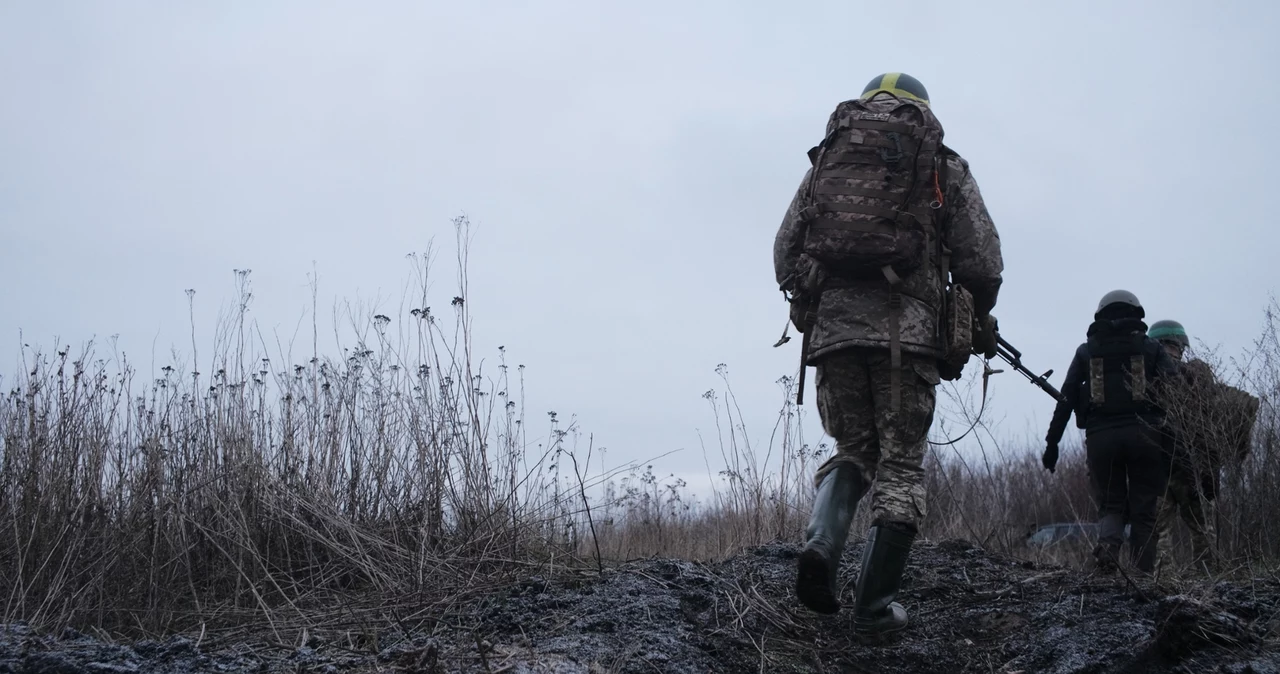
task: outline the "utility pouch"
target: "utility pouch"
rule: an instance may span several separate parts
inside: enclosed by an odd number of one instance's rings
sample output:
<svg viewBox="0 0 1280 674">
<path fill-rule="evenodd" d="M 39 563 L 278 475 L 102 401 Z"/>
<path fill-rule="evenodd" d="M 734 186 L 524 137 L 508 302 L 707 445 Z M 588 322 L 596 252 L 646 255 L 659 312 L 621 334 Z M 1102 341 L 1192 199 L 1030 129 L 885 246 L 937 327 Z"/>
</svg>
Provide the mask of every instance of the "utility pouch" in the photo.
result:
<svg viewBox="0 0 1280 674">
<path fill-rule="evenodd" d="M 945 372 L 950 380 L 958 379 L 972 354 L 974 323 L 974 302 L 972 294 L 960 284 L 951 284 L 947 290 L 946 309 L 943 334 L 944 340 L 942 361 L 945 366 L 939 370 Z"/>
</svg>

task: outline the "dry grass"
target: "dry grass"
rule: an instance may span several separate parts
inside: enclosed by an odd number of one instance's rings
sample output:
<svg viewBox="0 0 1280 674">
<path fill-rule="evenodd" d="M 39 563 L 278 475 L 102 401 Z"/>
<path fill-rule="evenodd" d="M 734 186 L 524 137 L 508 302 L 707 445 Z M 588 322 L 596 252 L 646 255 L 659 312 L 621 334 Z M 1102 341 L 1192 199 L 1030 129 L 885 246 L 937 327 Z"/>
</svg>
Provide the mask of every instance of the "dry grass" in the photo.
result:
<svg viewBox="0 0 1280 674">
<path fill-rule="evenodd" d="M 310 349 L 298 356 L 294 344 L 269 344 L 250 318 L 250 273 L 239 271 L 236 309 L 224 318 L 210 357 L 202 359 L 193 339 L 190 366 L 179 358 L 148 382 L 110 345 L 23 351 L 23 367 L 0 405 L 0 619 L 54 629 L 66 625 L 126 634 L 267 629 L 282 643 L 295 643 L 305 630 L 455 620 L 470 596 L 520 577 L 650 555 L 720 559 L 747 545 L 799 538 L 808 517 L 813 469 L 830 448 L 807 441 L 791 378 L 778 379 L 779 415 L 763 446 L 749 437 L 725 367 L 717 368 L 724 385 L 704 395 L 716 422 L 716 438 L 704 438 L 704 453 L 721 465 L 721 489 L 694 503 L 683 483 L 660 479 L 650 465 L 601 471 L 593 440 L 552 412 L 532 430 L 523 406 L 523 366 L 509 366 L 500 347 L 494 371 L 483 370 L 472 352 L 467 287 L 467 221 L 458 219 L 456 293 L 443 310 L 428 301 L 429 253 L 412 257 L 415 289 L 396 317 L 347 315 L 357 339 L 339 360 L 320 353 L 319 326 L 313 322 Z M 1005 552 L 1029 554 L 1022 542 L 1030 524 L 1093 518 L 1082 455 L 1068 449 L 1054 477 L 1023 447 L 1006 451 L 980 422 L 978 460 L 939 446 L 928 456 L 930 508 L 923 533 L 930 538 L 964 537 Z M 1273 314 L 1267 331 L 1244 367 L 1246 389 L 1266 395 L 1251 456 L 1226 472 L 1218 515 L 1224 551 L 1236 560 L 1276 559 L 1280 549 L 1273 513 L 1279 512 L 1276 395 L 1280 386 L 1280 351 Z M 974 391 L 948 388 L 960 424 Z"/>
<path fill-rule="evenodd" d="M 24 350 L 24 367 L 0 406 L 0 588 L 4 621 L 22 619 L 43 627 L 71 624 L 119 631 L 155 632 L 230 627 L 254 620 L 280 632 L 317 622 L 354 621 L 365 607 L 384 615 L 399 602 L 411 613 L 538 567 L 575 564 L 583 498 L 568 488 L 563 460 L 570 433 L 553 415 L 529 431 L 523 412 L 523 367 L 509 367 L 500 348 L 496 371 L 481 371 L 473 361 L 466 287 L 466 221 L 458 220 L 459 274 L 456 293 L 443 312 L 428 305 L 428 254 L 412 258 L 418 293 L 407 300 L 398 322 L 386 316 L 349 317 L 359 340 L 337 360 L 320 353 L 315 325 L 310 352 L 300 357 L 284 346 L 270 347 L 248 316 L 252 296 L 248 272 L 238 272 L 237 309 L 222 323 L 206 372 L 170 365 L 153 381 L 140 382 L 135 366 L 112 350 L 91 344 L 75 354 L 62 345 L 52 354 Z"/>
</svg>

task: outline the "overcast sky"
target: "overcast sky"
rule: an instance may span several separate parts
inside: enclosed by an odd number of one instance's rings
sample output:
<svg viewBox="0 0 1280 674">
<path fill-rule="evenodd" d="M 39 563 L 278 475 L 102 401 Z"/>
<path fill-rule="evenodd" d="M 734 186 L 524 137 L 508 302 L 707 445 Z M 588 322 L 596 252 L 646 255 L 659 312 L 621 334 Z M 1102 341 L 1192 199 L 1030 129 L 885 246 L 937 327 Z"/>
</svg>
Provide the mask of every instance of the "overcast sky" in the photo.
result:
<svg viewBox="0 0 1280 674">
<path fill-rule="evenodd" d="M 764 443 L 781 399 L 774 380 L 795 370 L 800 340 L 773 349 L 787 316 L 772 270 L 772 239 L 832 108 L 884 70 L 905 70 L 926 84 L 951 146 L 968 159 L 1002 238 L 1007 273 L 996 312 L 1004 334 L 1036 369 L 1064 371 L 1102 293 L 1121 286 L 1139 294 L 1153 319 L 1176 318 L 1196 337 L 1236 354 L 1260 331 L 1263 309 L 1277 286 L 1277 130 L 1280 4 L 1272 2 L 536 2 L 0 2 L 0 370 L 11 383 L 22 341 L 38 346 L 112 335 L 145 366 L 190 342 L 185 289 L 195 288 L 199 339 L 209 339 L 220 307 L 233 299 L 233 269 L 252 269 L 253 314 L 264 330 L 289 336 L 310 307 L 309 272 L 318 270 L 323 327 L 335 299 L 362 300 L 397 319 L 412 251 L 453 245 L 451 218 L 466 212 L 474 225 L 470 298 L 479 351 L 527 365 L 530 415 L 575 414 L 615 463 L 684 449 L 657 466 L 658 471 L 705 475 L 697 432 L 715 433 L 703 392 L 719 384 L 715 365 L 726 362 L 752 436 Z M 992 416 L 1009 438 L 1043 437 L 1053 401 L 1012 373 L 995 378 Z M 452 294 L 447 276 L 436 281 L 441 309 Z"/>
</svg>

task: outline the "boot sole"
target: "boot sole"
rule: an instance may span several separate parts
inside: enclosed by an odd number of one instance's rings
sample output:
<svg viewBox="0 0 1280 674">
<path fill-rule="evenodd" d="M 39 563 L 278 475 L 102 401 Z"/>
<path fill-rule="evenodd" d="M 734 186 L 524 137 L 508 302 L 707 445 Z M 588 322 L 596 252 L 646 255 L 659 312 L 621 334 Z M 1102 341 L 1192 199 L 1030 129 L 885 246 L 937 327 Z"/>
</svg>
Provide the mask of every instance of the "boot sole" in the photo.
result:
<svg viewBox="0 0 1280 674">
<path fill-rule="evenodd" d="M 901 623 L 890 623 L 884 627 L 868 628 L 858 629 L 855 625 L 854 634 L 857 639 L 865 641 L 872 641 L 893 636 L 905 630 L 909 625 L 909 620 Z"/>
<path fill-rule="evenodd" d="M 840 605 L 836 597 L 832 596 L 828 584 L 828 560 L 816 550 L 808 549 L 801 553 L 798 562 L 796 593 L 801 603 L 811 610 L 828 615 L 838 613 Z"/>
<path fill-rule="evenodd" d="M 855 631 L 854 636 L 856 640 L 866 643 L 873 643 L 888 640 L 903 632 L 907 626 L 903 625 L 877 631 Z"/>
</svg>

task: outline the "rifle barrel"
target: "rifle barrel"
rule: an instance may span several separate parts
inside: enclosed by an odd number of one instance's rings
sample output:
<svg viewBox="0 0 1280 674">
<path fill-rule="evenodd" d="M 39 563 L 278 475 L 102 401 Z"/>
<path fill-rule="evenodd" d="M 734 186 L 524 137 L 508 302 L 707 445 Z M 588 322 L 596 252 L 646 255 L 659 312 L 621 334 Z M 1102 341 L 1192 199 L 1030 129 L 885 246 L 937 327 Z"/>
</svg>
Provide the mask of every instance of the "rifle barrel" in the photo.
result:
<svg viewBox="0 0 1280 674">
<path fill-rule="evenodd" d="M 1036 379 L 1037 385 L 1043 390 L 1054 398 L 1059 401 L 1063 401 L 1063 394 L 1042 377 Z"/>
</svg>

